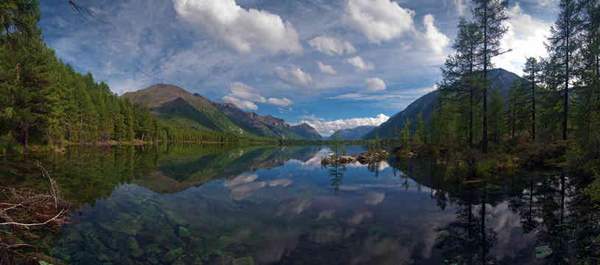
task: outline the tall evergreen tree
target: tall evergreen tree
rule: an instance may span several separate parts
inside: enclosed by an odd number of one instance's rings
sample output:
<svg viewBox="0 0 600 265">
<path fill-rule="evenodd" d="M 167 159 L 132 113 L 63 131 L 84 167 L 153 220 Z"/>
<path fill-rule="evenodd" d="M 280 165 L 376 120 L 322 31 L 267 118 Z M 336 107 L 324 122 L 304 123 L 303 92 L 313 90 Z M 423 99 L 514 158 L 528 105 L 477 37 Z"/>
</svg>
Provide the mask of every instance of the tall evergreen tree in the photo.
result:
<svg viewBox="0 0 600 265">
<path fill-rule="evenodd" d="M 474 21 L 480 28 L 482 35 L 479 49 L 480 48 L 482 63 L 482 77 L 483 81 L 482 94 L 482 115 L 483 119 L 482 123 L 482 151 L 487 153 L 488 147 L 488 90 L 489 86 L 488 81 L 488 70 L 493 67 L 491 60 L 494 57 L 501 54 L 500 45 L 500 41 L 508 29 L 504 23 L 508 18 L 506 11 L 507 6 L 507 2 L 503 0 L 473 0 L 474 7 L 473 12 Z"/>
<path fill-rule="evenodd" d="M 531 116 L 531 137 L 534 142 L 536 138 L 536 89 L 538 81 L 540 77 L 540 69 L 538 61 L 535 58 L 531 57 L 527 59 L 524 69 L 525 77 L 528 81 L 530 86 L 530 98 L 529 103 L 531 108 L 530 112 Z"/>
<path fill-rule="evenodd" d="M 457 37 L 453 46 L 457 54 L 448 62 L 456 64 L 450 68 L 446 68 L 447 70 L 454 69 L 453 71 L 446 74 L 451 74 L 455 76 L 454 87 L 468 97 L 468 142 L 471 147 L 474 141 L 474 117 L 475 97 L 479 83 L 475 72 L 481 70 L 478 50 L 478 45 L 481 41 L 482 36 L 481 32 L 476 24 L 468 21 L 463 18 L 459 21 Z"/>
<path fill-rule="evenodd" d="M 569 118 L 570 84 L 572 80 L 574 61 L 577 48 L 574 44 L 580 27 L 580 19 L 578 10 L 578 6 L 575 0 L 561 0 L 559 5 L 560 11 L 558 18 L 551 30 L 550 47 L 551 56 L 555 57 L 561 68 L 561 77 L 563 85 L 562 90 L 563 101 L 562 112 L 562 139 L 567 141 L 569 126 L 568 122 Z"/>
</svg>

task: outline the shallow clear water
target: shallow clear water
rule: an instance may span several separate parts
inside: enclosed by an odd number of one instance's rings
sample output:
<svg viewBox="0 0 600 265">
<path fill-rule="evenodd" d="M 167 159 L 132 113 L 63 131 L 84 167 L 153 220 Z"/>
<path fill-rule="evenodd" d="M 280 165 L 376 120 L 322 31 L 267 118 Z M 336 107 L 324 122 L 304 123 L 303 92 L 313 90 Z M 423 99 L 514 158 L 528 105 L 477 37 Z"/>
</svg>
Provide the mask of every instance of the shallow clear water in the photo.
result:
<svg viewBox="0 0 600 265">
<path fill-rule="evenodd" d="M 561 228 L 573 223 L 577 209 L 568 205 L 577 198 L 577 191 L 569 186 L 569 178 L 555 174 L 538 173 L 469 184 L 450 178 L 444 169 L 429 161 L 396 161 L 392 159 L 373 165 L 354 164 L 334 167 L 323 167 L 319 161 L 332 150 L 325 147 L 258 148 L 208 148 L 197 147 L 166 150 L 109 152 L 99 156 L 80 151 L 65 158 L 52 158 L 54 173 L 63 175 L 59 180 L 67 197 L 79 205 L 70 222 L 59 234 L 50 253 L 72 264 L 449 264 L 557 264 L 580 253 L 565 235 L 569 232 Z M 354 153 L 363 151 L 362 147 L 347 147 L 344 152 Z"/>
</svg>

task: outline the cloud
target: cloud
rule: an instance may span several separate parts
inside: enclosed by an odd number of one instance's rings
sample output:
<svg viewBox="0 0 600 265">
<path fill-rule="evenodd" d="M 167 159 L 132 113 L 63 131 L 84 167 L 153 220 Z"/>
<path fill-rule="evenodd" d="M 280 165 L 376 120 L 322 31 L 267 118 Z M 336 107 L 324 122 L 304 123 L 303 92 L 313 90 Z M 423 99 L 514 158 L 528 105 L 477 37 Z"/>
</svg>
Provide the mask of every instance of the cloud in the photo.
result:
<svg viewBox="0 0 600 265">
<path fill-rule="evenodd" d="M 357 30 L 364 34 L 371 43 L 379 43 L 397 38 L 406 32 L 413 30 L 414 26 L 413 17 L 415 13 L 411 10 L 400 7 L 396 2 L 388 0 L 348 0 L 346 8 L 346 19 L 349 24 Z"/>
<path fill-rule="evenodd" d="M 345 100 L 366 101 L 372 101 L 395 100 L 400 100 L 404 101 L 408 100 L 411 102 L 424 95 L 431 92 L 436 90 L 438 86 L 434 86 L 412 89 L 397 91 L 399 90 L 378 94 L 349 93 L 334 96 L 328 98 L 331 99 Z"/>
<path fill-rule="evenodd" d="M 236 82 L 231 85 L 230 90 L 230 96 L 235 97 L 239 99 L 245 100 L 253 102 L 262 103 L 266 102 L 266 99 L 259 94 L 255 89 L 247 85 L 240 82 Z"/>
<path fill-rule="evenodd" d="M 346 62 L 350 64 L 360 71 L 365 71 L 372 70 L 374 69 L 374 65 L 372 63 L 364 61 L 360 56 L 356 56 L 346 60 Z"/>
<path fill-rule="evenodd" d="M 428 14 L 423 17 L 423 23 L 425 27 L 425 31 L 424 36 L 432 50 L 438 55 L 443 55 L 445 50 L 449 43 L 449 38 L 438 30 L 438 29 L 435 25 L 435 19 L 433 15 Z"/>
<path fill-rule="evenodd" d="M 336 75 L 337 73 L 335 69 L 330 65 L 325 64 L 319 61 L 317 64 L 319 68 L 319 70 L 323 73 L 330 75 Z"/>
<path fill-rule="evenodd" d="M 254 103 L 250 101 L 240 99 L 230 96 L 224 96 L 222 99 L 224 102 L 229 103 L 234 105 L 240 109 L 248 111 L 254 111 L 258 109 L 258 106 Z"/>
<path fill-rule="evenodd" d="M 286 98 L 269 98 L 267 101 L 267 103 L 280 107 L 287 107 L 292 105 L 293 103 L 290 99 Z"/>
<path fill-rule="evenodd" d="M 533 18 L 530 14 L 525 14 L 518 3 L 509 9 L 508 31 L 500 43 L 503 50 L 507 50 L 512 49 L 512 51 L 504 54 L 494 59 L 494 62 L 497 66 L 518 74 L 522 74 L 522 69 L 525 63 L 527 57 L 545 57 L 547 54 L 545 43 L 550 34 L 551 23 Z"/>
<path fill-rule="evenodd" d="M 239 52 L 246 53 L 251 51 L 255 48 L 260 48 L 275 53 L 279 52 L 298 53 L 302 51 L 302 47 L 299 41 L 298 33 L 290 23 L 283 20 L 280 16 L 264 11 L 253 9 L 245 9 L 237 4 L 234 0 L 173 0 L 174 8 L 180 18 L 199 28 L 213 37 L 222 41 L 229 46 Z"/>
<path fill-rule="evenodd" d="M 341 119 L 329 121 L 321 119 L 314 117 L 305 117 L 305 119 L 301 120 L 300 123 L 306 123 L 316 129 L 319 133 L 323 135 L 328 136 L 332 134 L 337 130 L 353 128 L 361 126 L 378 126 L 388 120 L 390 117 L 384 114 L 380 114 L 375 117 Z"/>
<path fill-rule="evenodd" d="M 222 98 L 225 103 L 230 103 L 243 110 L 254 111 L 258 109 L 257 103 L 264 103 L 280 107 L 287 107 L 293 104 L 291 100 L 287 98 L 276 98 L 272 97 L 267 99 L 261 95 L 256 89 L 245 84 L 240 82 L 234 82 L 230 87 L 230 93 Z"/>
<path fill-rule="evenodd" d="M 332 37 L 324 36 L 319 36 L 312 39 L 308 42 L 311 47 L 318 51 L 328 55 L 338 55 L 351 54 L 356 52 L 355 47 L 351 43 L 347 41 L 343 41 Z"/>
<path fill-rule="evenodd" d="M 368 91 L 373 92 L 382 91 L 386 89 L 386 86 L 385 81 L 379 78 L 369 78 L 365 80 L 366 86 L 367 84 L 367 89 Z"/>
<path fill-rule="evenodd" d="M 311 75 L 305 72 L 301 69 L 297 67 L 286 68 L 282 67 L 277 67 L 275 70 L 276 75 L 283 81 L 287 83 L 292 85 L 304 87 L 308 86 L 312 83 L 312 79 Z"/>
</svg>

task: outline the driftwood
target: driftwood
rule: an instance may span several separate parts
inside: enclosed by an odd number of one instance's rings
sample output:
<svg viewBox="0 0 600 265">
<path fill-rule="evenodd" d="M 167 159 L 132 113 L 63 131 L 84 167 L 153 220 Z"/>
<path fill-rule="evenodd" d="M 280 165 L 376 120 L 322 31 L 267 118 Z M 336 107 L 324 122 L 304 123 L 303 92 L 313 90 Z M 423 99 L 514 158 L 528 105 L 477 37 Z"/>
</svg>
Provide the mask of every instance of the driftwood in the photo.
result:
<svg viewBox="0 0 600 265">
<path fill-rule="evenodd" d="M 14 264 L 27 263 L 30 258 L 27 253 L 20 250 L 24 248 L 30 248 L 35 249 L 34 244 L 28 244 L 24 238 L 32 238 L 31 235 L 44 230 L 31 230 L 38 228 L 51 229 L 60 226 L 66 222 L 66 215 L 68 211 L 68 204 L 63 201 L 60 196 L 60 191 L 56 182 L 38 161 L 35 165 L 39 168 L 42 177 L 49 182 L 49 191 L 45 193 L 25 188 L 4 187 L 0 187 L 0 230 L 3 234 L 0 235 L 0 264 Z"/>
</svg>

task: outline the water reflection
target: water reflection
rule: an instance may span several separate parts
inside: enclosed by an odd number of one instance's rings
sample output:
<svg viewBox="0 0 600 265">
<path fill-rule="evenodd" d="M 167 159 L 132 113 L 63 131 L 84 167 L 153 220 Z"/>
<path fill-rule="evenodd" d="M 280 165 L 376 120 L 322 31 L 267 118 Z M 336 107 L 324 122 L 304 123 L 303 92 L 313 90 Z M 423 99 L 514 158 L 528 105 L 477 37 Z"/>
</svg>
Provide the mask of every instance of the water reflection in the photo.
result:
<svg viewBox="0 0 600 265">
<path fill-rule="evenodd" d="M 350 153 L 364 151 L 359 147 L 341 149 L 313 147 L 273 148 L 261 147 L 239 148 L 217 147 L 171 147 L 140 150 L 131 148 L 98 151 L 70 150 L 67 154 L 44 157 L 68 197 L 82 206 L 59 236 L 51 253 L 71 264 L 549 264 L 598 263 L 600 220 L 598 204 L 591 203 L 581 190 L 587 180 L 573 177 L 561 172 L 525 172 L 519 176 L 480 179 L 470 176 L 457 178 L 454 170 L 427 160 L 398 161 L 394 160 L 368 165 L 358 164 L 321 166 L 321 158 L 331 152 Z M 7 173 L 6 181 L 36 185 L 26 175 L 21 179 Z"/>
</svg>

